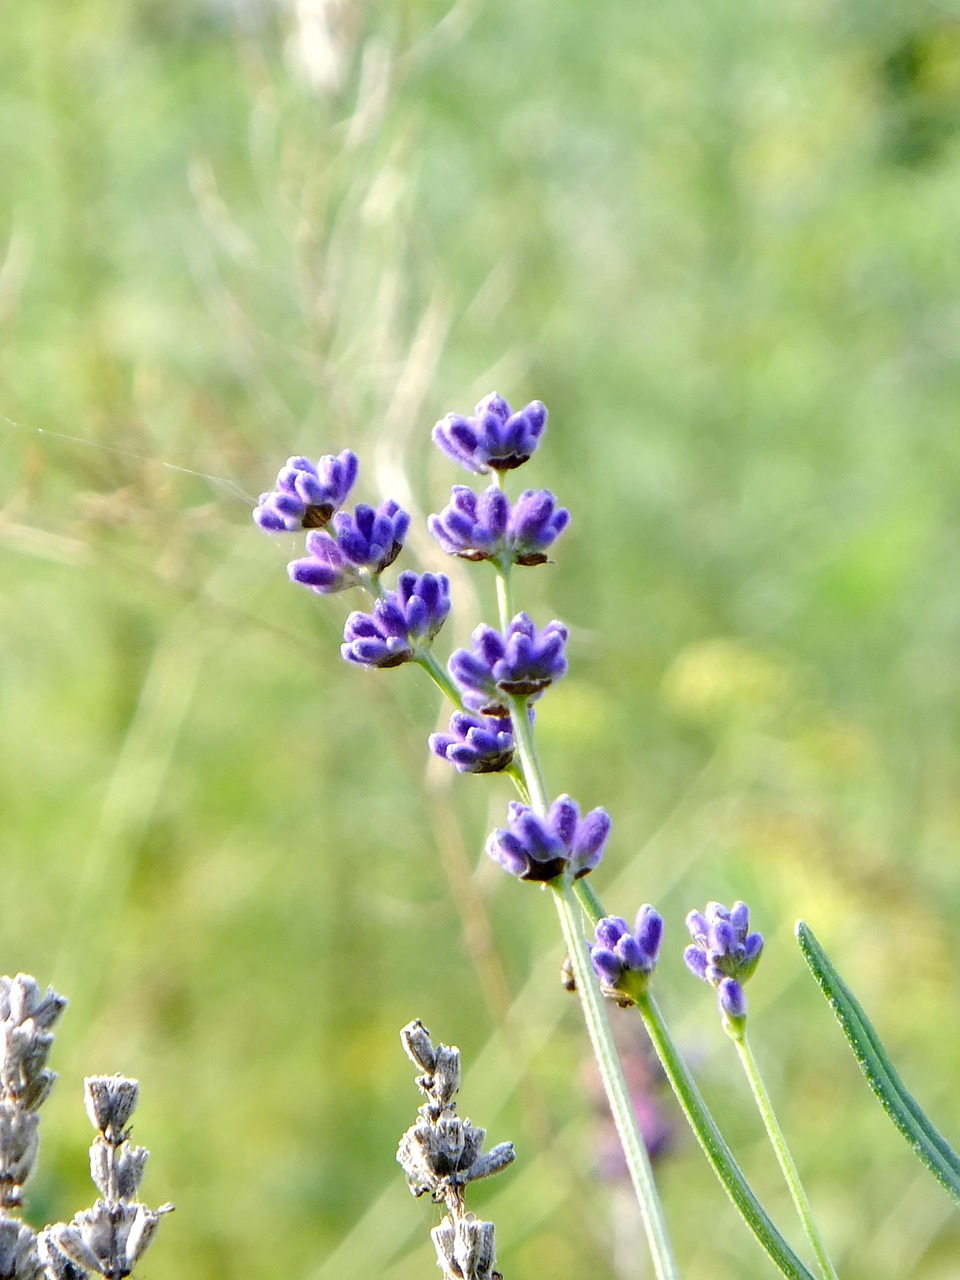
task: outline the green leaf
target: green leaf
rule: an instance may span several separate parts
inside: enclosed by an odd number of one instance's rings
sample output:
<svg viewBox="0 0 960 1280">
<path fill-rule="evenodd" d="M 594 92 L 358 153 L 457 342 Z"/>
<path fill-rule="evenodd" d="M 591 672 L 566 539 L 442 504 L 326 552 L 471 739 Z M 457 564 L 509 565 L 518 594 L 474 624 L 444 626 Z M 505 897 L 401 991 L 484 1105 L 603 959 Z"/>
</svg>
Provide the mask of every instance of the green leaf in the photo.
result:
<svg viewBox="0 0 960 1280">
<path fill-rule="evenodd" d="M 890 1118 L 924 1164 L 950 1194 L 960 1203 L 960 1157 L 936 1128 L 904 1085 L 889 1058 L 876 1032 L 859 1003 L 841 978 L 813 933 L 803 921 L 798 921 L 796 932 L 801 951 L 821 989 L 828 1000 L 871 1088 Z"/>
</svg>

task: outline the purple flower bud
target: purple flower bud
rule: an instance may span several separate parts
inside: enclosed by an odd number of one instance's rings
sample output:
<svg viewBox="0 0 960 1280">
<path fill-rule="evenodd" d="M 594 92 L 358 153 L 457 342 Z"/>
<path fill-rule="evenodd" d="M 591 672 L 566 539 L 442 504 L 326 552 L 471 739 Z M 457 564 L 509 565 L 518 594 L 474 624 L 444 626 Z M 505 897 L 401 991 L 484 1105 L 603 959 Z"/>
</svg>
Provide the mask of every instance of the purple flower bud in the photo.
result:
<svg viewBox="0 0 960 1280">
<path fill-rule="evenodd" d="M 388 498 L 375 509 L 365 504 L 358 504 L 352 516 L 342 511 L 335 513 L 332 522 L 336 541 L 345 558 L 373 575 L 379 575 L 395 561 L 401 550 L 410 524 L 410 516 L 394 501 Z"/>
<path fill-rule="evenodd" d="M 558 506 L 554 495 L 548 490 L 528 490 L 522 492 L 512 508 L 507 533 L 507 547 L 512 552 L 514 563 L 523 566 L 536 565 L 546 562 L 546 551 L 567 527 L 570 517 L 566 509 Z"/>
<path fill-rule="evenodd" d="M 511 697 L 538 698 L 551 683 L 562 678 L 567 668 L 564 648 L 568 632 L 560 622 L 549 622 L 539 633 L 527 614 L 521 613 L 514 618 L 505 637 L 490 627 L 481 625 L 472 634 L 472 651 L 456 650 L 449 660 L 449 672 L 464 692 L 464 702 L 470 709 L 486 715 L 503 715 L 509 709 L 504 699 Z"/>
<path fill-rule="evenodd" d="M 428 518 L 429 530 L 444 552 L 472 561 L 493 560 L 502 554 L 510 511 L 509 500 L 497 486 L 491 486 L 479 495 L 467 486 L 458 485 L 453 488 L 450 502 L 443 511 Z"/>
<path fill-rule="evenodd" d="M 569 512 L 557 505 L 554 495 L 548 490 L 525 490 L 511 508 L 503 491 L 493 485 L 479 495 L 466 486 L 454 486 L 450 504 L 440 513 L 429 517 L 427 526 L 444 552 L 472 561 L 499 559 L 503 563 L 527 566 L 545 563 L 547 549 L 569 524 Z"/>
<path fill-rule="evenodd" d="M 475 416 L 468 418 L 452 413 L 436 424 L 433 433 L 434 441 L 442 451 L 470 471 L 481 474 L 494 470 L 503 471 L 515 468 L 526 462 L 535 450 L 546 425 L 547 411 L 541 402 L 535 400 L 514 414 L 509 404 L 494 392 L 476 406 Z"/>
<path fill-rule="evenodd" d="M 692 974 L 717 988 L 719 1005 L 727 1024 L 742 1025 L 747 1008 L 742 986 L 752 975 L 758 963 L 763 946 L 763 938 L 758 932 L 749 933 L 749 910 L 745 903 L 737 901 L 729 910 L 716 902 L 709 903 L 704 913 L 692 910 L 685 919 L 694 943 L 684 951 L 684 959 Z"/>
<path fill-rule="evenodd" d="M 512 801 L 508 807 L 508 829 L 496 829 L 489 838 L 485 850 L 507 871 L 525 880 L 548 881 L 568 872 L 576 879 L 586 874 L 598 865 L 612 825 L 608 814 L 599 807 L 581 818 L 578 805 L 568 795 L 561 795 L 552 805 L 546 818 L 541 818 L 528 806 Z"/>
<path fill-rule="evenodd" d="M 430 736 L 429 743 L 433 752 L 455 766 L 458 771 L 465 773 L 488 773 L 502 771 L 510 765 L 514 752 L 514 742 L 510 717 L 478 716 L 462 712 L 455 712 L 450 719 L 449 733 L 437 733 Z"/>
<path fill-rule="evenodd" d="M 307 556 L 288 563 L 288 573 L 292 581 L 308 587 L 321 594 L 333 594 L 361 585 L 363 580 L 356 566 L 347 561 L 340 547 L 326 530 L 310 530 L 306 540 Z"/>
<path fill-rule="evenodd" d="M 633 931 L 622 917 L 605 917 L 596 925 L 596 943 L 589 948 L 594 969 L 604 986 L 630 997 L 636 997 L 645 986 L 658 961 L 663 929 L 662 918 L 651 905 L 645 903 L 639 910 Z"/>
<path fill-rule="evenodd" d="M 443 575 L 424 574 L 420 575 L 407 571 L 400 575 L 395 590 L 387 593 L 375 603 L 372 614 L 354 612 L 347 617 L 341 654 L 347 660 L 363 666 L 385 668 L 397 666 L 414 658 L 418 649 L 432 642 L 450 611 L 449 580 Z"/>
<path fill-rule="evenodd" d="M 351 450 L 345 450 L 338 456 L 326 455 L 320 458 L 315 466 L 305 457 L 291 457 L 279 472 L 274 490 L 262 495 L 252 517 L 267 532 L 288 532 L 303 528 L 323 528 L 334 513 L 346 500 L 356 481 L 359 465 L 358 457 Z"/>
</svg>

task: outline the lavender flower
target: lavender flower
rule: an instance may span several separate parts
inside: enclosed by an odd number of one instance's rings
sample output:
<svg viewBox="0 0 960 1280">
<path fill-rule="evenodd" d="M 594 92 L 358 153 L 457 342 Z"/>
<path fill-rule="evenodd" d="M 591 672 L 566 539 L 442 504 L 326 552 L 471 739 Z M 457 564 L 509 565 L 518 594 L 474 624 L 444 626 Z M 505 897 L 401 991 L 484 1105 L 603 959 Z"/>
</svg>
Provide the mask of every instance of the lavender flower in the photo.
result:
<svg viewBox="0 0 960 1280">
<path fill-rule="evenodd" d="M 351 450 L 345 450 L 338 456 L 326 455 L 320 458 L 315 467 L 306 457 L 291 457 L 279 472 L 274 490 L 261 495 L 253 516 L 256 523 L 267 532 L 288 532 L 303 528 L 322 528 L 328 523 L 333 514 L 346 500 L 356 481 L 359 465 L 358 457 Z"/>
<path fill-rule="evenodd" d="M 58 1223 L 46 1228 L 39 1237 L 39 1250 L 51 1280 L 85 1280 L 91 1272 L 110 1280 L 123 1280 L 130 1275 L 152 1241 L 161 1218 L 174 1209 L 170 1203 L 152 1211 L 136 1198 L 148 1158 L 146 1149 L 129 1144 L 127 1125 L 139 1101 L 138 1081 L 120 1076 L 88 1078 L 85 1082 L 85 1099 L 88 1115 L 98 1131 L 90 1150 L 90 1172 L 100 1196 L 92 1208 L 78 1212 L 70 1223 Z"/>
<path fill-rule="evenodd" d="M 621 994 L 624 1003 L 633 1003 L 637 995 L 645 990 L 650 976 L 657 965 L 663 930 L 663 919 L 651 905 L 645 904 L 639 909 L 633 931 L 622 917 L 601 918 L 596 927 L 596 944 L 590 947 L 591 962 L 606 992 Z"/>
<path fill-rule="evenodd" d="M 503 564 L 536 565 L 546 562 L 546 551 L 569 524 L 569 511 L 557 505 L 555 496 L 548 490 L 525 490 L 511 509 L 507 497 L 495 484 L 479 495 L 466 486 L 454 486 L 450 503 L 441 513 L 428 517 L 428 528 L 444 552 L 470 561 L 497 560 Z"/>
<path fill-rule="evenodd" d="M 439 631 L 450 610 L 449 581 L 445 575 L 418 574 L 408 571 L 400 574 L 396 589 L 387 593 L 375 603 L 372 614 L 353 612 L 347 617 L 341 654 L 347 660 L 363 666 L 383 668 L 393 667 L 414 659 L 419 648 L 431 642 Z"/>
<path fill-rule="evenodd" d="M 430 736 L 429 744 L 432 751 L 441 758 L 446 760 L 462 773 L 489 773 L 503 771 L 511 764 L 514 753 L 514 741 L 510 717 L 478 716 L 463 712 L 455 712 L 451 717 L 448 733 L 435 733 Z"/>
<path fill-rule="evenodd" d="M 508 807 L 508 829 L 496 829 L 488 838 L 486 852 L 506 870 L 524 880 L 549 881 L 569 872 L 573 879 L 578 879 L 596 867 L 600 861 L 612 824 L 605 810 L 596 808 L 581 819 L 578 804 L 567 795 L 562 795 L 554 801 L 546 818 L 541 818 L 527 805 L 512 801 Z"/>
<path fill-rule="evenodd" d="M 469 418 L 452 413 L 435 425 L 433 440 L 441 450 L 468 470 L 480 474 L 513 469 L 525 463 L 536 449 L 546 425 L 548 411 L 540 401 L 534 401 L 514 414 L 509 404 L 495 392 L 476 405 L 475 417 Z"/>
<path fill-rule="evenodd" d="M 449 660 L 449 672 L 464 692 L 464 702 L 472 710 L 488 715 L 503 715 L 509 708 L 505 699 L 518 697 L 532 699 L 540 696 L 549 685 L 563 676 L 567 668 L 564 648 L 568 632 L 558 621 L 549 622 L 539 633 L 527 614 L 521 612 L 512 620 L 505 637 L 490 627 L 481 624 L 472 634 L 473 651 L 456 650 Z"/>
<path fill-rule="evenodd" d="M 747 1007 L 742 984 L 751 977 L 757 966 L 763 946 L 763 937 L 757 932 L 749 933 L 749 908 L 739 900 L 729 910 L 716 902 L 708 903 L 704 914 L 691 910 L 685 921 L 695 943 L 685 949 L 684 960 L 692 973 L 717 989 L 719 1006 L 728 1032 L 742 1033 Z"/>
<path fill-rule="evenodd" d="M 407 1055 L 425 1073 L 417 1078 L 418 1087 L 428 1100 L 418 1110 L 418 1121 L 402 1135 L 396 1157 L 403 1169 L 409 1189 L 416 1197 L 429 1193 L 435 1202 L 443 1202 L 448 1212 L 440 1224 L 430 1232 L 444 1280 L 501 1280 L 496 1270 L 495 1227 L 465 1210 L 465 1197 L 468 1183 L 503 1172 L 515 1158 L 513 1143 L 503 1142 L 484 1153 L 485 1131 L 456 1115 L 456 1097 L 461 1081 L 460 1051 L 455 1046 L 433 1045 L 424 1024 L 416 1019 L 401 1030 L 401 1039 Z"/>
<path fill-rule="evenodd" d="M 321 594 L 330 594 L 363 584 L 367 577 L 376 577 L 395 561 L 401 550 L 410 522 L 410 516 L 392 499 L 384 501 L 377 509 L 359 503 L 352 515 L 342 511 L 336 513 L 332 519 L 334 534 L 324 530 L 311 530 L 306 539 L 307 557 L 298 559 L 288 564 L 288 573 L 293 581 L 309 587 Z"/>
</svg>

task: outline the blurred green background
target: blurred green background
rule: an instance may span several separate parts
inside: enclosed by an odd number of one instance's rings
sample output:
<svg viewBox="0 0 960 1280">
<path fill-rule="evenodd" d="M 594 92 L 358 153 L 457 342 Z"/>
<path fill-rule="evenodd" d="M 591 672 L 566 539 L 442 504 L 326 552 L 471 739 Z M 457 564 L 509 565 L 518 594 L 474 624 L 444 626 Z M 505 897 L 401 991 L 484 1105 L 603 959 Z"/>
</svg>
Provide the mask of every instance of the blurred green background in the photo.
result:
<svg viewBox="0 0 960 1280">
<path fill-rule="evenodd" d="M 595 885 L 614 912 L 655 901 L 669 920 L 660 999 L 749 1173 L 792 1239 L 791 1211 L 706 990 L 682 971 L 683 913 L 712 899 L 747 898 L 769 946 L 751 990 L 753 1041 L 844 1280 L 945 1280 L 960 1274 L 957 1214 L 872 1102 L 791 938 L 796 916 L 808 918 L 872 1014 L 909 1084 L 955 1141 L 960 1137 L 956 927 L 960 898 L 960 363 L 960 18 L 946 7 L 861 0 L 708 0 L 361 3 L 200 0 L 9 0 L 0 6 L 0 826 L 3 971 L 28 970 L 68 994 L 31 1213 L 41 1224 L 90 1203 L 81 1075 L 118 1070 L 143 1081 L 136 1137 L 153 1151 L 145 1198 L 178 1204 L 141 1269 L 144 1276 L 410 1280 L 436 1274 L 427 1232 L 438 1211 L 408 1196 L 393 1152 L 419 1101 L 396 1031 L 414 1015 L 466 1055 L 462 1110 L 519 1149 L 515 1169 L 471 1198 L 496 1223 L 504 1276 L 617 1279 L 648 1274 L 629 1195 L 594 1172 L 600 1132 L 576 1005 L 559 988 L 561 946 L 548 900 L 502 875 L 480 850 L 510 796 L 502 779 L 463 779 L 427 765 L 424 741 L 441 712 L 422 672 L 349 670 L 336 652 L 347 601 L 294 590 L 283 568 L 300 543 L 262 537 L 248 512 L 288 454 L 359 451 L 363 500 L 391 494 L 421 514 L 440 509 L 459 474 L 429 443 L 432 422 L 495 388 L 516 404 L 541 397 L 552 411 L 547 441 L 521 482 L 553 488 L 575 517 L 552 566 L 523 574 L 518 597 L 540 622 L 559 616 L 571 625 L 571 675 L 541 706 L 538 727 L 550 788 L 611 809 L 616 832 Z M 676 1135 L 658 1169 L 683 1273 L 727 1280 L 774 1274 L 725 1201 L 666 1097 L 656 1096 Z M 447 564 L 419 533 L 406 560 L 453 573 L 459 613 L 439 644 L 443 654 L 493 608 L 490 574 Z"/>
</svg>

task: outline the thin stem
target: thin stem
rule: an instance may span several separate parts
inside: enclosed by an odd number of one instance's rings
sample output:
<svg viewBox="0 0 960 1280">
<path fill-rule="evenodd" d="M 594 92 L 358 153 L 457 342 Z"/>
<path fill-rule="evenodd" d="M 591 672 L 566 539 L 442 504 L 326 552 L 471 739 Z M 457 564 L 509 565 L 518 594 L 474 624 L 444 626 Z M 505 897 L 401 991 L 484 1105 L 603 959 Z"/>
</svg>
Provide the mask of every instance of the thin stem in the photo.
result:
<svg viewBox="0 0 960 1280">
<path fill-rule="evenodd" d="M 811 1207 L 798 1172 L 775 1114 L 752 1051 L 744 1034 L 741 1038 L 734 1038 L 735 1044 L 769 1138 L 773 1147 L 798 1214 L 816 1256 L 825 1280 L 837 1280 L 837 1275 L 814 1219 Z"/>
<path fill-rule="evenodd" d="M 552 885 L 561 927 L 573 970 L 587 1028 L 640 1209 L 658 1280 L 677 1280 L 678 1275 L 649 1159 L 613 1040 L 600 991 L 590 966 L 588 954 L 580 929 L 577 910 L 569 884 L 561 881 Z"/>
<path fill-rule="evenodd" d="M 532 807 L 542 817 L 546 817 L 549 807 L 546 786 L 529 717 L 527 699 L 523 697 L 511 698 L 511 719 L 514 738 L 523 776 Z"/>
<path fill-rule="evenodd" d="M 464 709 L 461 693 L 453 681 L 430 650 L 418 650 L 413 660 L 419 664 L 428 674 L 440 690 L 454 705 L 459 711 Z"/>
<path fill-rule="evenodd" d="M 515 611 L 512 587 L 511 573 L 513 566 L 510 562 L 503 564 L 499 559 L 495 561 L 496 567 L 496 586 L 499 620 L 502 633 L 506 634 L 510 623 L 514 616 Z"/>
<path fill-rule="evenodd" d="M 813 1274 L 799 1258 L 771 1221 L 751 1189 L 706 1107 L 693 1079 L 674 1044 L 658 1007 L 650 994 L 638 997 L 637 1006 L 653 1045 L 683 1111 L 717 1177 L 755 1237 L 783 1274 L 791 1280 L 815 1280 Z"/>
</svg>

